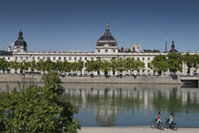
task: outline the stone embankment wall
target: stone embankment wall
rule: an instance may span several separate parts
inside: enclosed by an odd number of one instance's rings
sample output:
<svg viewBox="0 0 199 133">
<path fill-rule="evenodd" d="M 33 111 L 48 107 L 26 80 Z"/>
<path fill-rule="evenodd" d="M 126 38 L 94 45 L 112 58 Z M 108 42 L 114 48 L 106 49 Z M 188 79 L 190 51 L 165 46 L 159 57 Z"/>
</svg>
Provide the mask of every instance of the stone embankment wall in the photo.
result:
<svg viewBox="0 0 199 133">
<path fill-rule="evenodd" d="M 136 77 L 130 76 L 117 77 L 115 76 L 106 78 L 103 76 L 96 76 L 92 78 L 93 77 L 87 76 L 68 76 L 64 77 L 61 77 L 61 80 L 65 83 L 105 83 L 124 84 L 145 84 L 143 83 L 149 84 L 147 83 L 154 84 L 182 84 L 180 78 L 174 79 L 173 78 L 169 76 L 165 77 L 149 76 Z M 41 79 L 41 75 L 33 75 L 25 74 L 27 75 L 15 74 L 0 74 L 0 82 L 25 82 L 34 83 L 38 83 L 42 82 Z"/>
</svg>

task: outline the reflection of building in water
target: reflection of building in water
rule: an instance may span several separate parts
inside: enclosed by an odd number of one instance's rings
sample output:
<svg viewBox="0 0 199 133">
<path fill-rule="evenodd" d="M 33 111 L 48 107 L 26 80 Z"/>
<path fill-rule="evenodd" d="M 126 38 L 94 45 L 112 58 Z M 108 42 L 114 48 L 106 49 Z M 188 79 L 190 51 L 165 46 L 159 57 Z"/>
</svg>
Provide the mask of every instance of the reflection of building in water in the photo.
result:
<svg viewBox="0 0 199 133">
<path fill-rule="evenodd" d="M 197 89 L 189 88 L 185 88 L 187 89 L 182 89 L 181 94 L 182 103 L 185 105 L 188 103 L 186 102 L 195 103 L 199 103 L 199 90 Z"/>
<path fill-rule="evenodd" d="M 181 100 L 182 103 L 187 104 L 188 101 L 192 103 L 193 102 L 199 103 L 199 89 L 188 88 L 186 89 L 177 88 L 169 89 L 139 89 L 135 88 L 130 90 L 131 89 L 124 89 L 120 88 L 116 89 L 107 89 L 109 88 L 101 89 L 95 89 L 91 88 L 93 89 L 83 89 L 85 90 L 79 89 L 81 90 L 67 89 L 66 88 L 65 93 L 70 93 L 71 95 L 75 95 L 81 97 L 83 100 L 84 101 L 82 107 L 88 107 L 86 106 L 87 102 L 86 101 L 88 96 L 93 96 L 93 97 L 97 96 L 100 99 L 106 97 L 110 100 L 114 100 L 116 98 L 125 98 L 135 99 L 142 103 L 143 104 L 143 108 L 149 109 L 152 108 L 154 108 L 150 105 L 152 101 L 153 103 L 153 99 L 160 95 L 166 100 L 168 100 L 174 97 L 176 97 L 176 100 Z"/>
<path fill-rule="evenodd" d="M 125 111 L 130 110 L 133 112 L 136 110 L 150 110 L 155 111 L 161 107 L 165 110 L 169 111 L 173 110 L 174 105 L 172 104 L 177 104 L 178 111 L 180 111 L 186 106 L 192 106 L 194 109 L 194 105 L 199 103 L 199 89 L 195 88 L 190 88 L 186 89 L 178 87 L 166 88 L 162 87 L 154 89 L 152 89 L 156 87 L 150 87 L 146 88 L 137 86 L 139 87 L 122 88 L 118 87 L 119 88 L 103 87 L 106 89 L 96 89 L 92 87 L 91 89 L 66 89 L 64 92 L 76 97 L 82 98 L 83 103 L 77 103 L 81 109 L 90 109 L 94 110 L 96 119 L 100 125 L 114 125 L 114 124 L 119 113 Z"/>
<path fill-rule="evenodd" d="M 118 111 L 116 107 L 115 106 L 111 106 L 111 103 L 108 104 L 110 105 L 101 106 L 97 106 L 97 109 L 95 110 L 96 120 L 99 124 L 103 126 L 103 125 L 105 126 L 109 125 L 107 126 L 113 126 L 115 123 L 119 112 Z"/>
</svg>

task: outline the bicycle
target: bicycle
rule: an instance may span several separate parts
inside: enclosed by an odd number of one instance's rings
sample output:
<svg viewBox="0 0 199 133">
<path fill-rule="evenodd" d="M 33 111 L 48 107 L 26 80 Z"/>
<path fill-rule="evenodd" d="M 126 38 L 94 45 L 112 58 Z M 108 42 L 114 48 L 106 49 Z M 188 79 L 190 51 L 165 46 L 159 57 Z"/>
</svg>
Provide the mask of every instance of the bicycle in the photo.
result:
<svg viewBox="0 0 199 133">
<path fill-rule="evenodd" d="M 177 124 L 173 122 L 172 121 L 171 126 L 169 122 L 171 120 L 169 118 L 165 118 L 166 120 L 164 123 L 164 128 L 170 128 L 171 130 L 175 130 L 176 132 L 177 128 Z"/>
<path fill-rule="evenodd" d="M 161 122 L 157 123 L 157 119 L 154 119 L 154 120 L 150 122 L 150 126 L 151 128 L 155 128 L 163 130 L 164 128 L 163 123 Z"/>
</svg>

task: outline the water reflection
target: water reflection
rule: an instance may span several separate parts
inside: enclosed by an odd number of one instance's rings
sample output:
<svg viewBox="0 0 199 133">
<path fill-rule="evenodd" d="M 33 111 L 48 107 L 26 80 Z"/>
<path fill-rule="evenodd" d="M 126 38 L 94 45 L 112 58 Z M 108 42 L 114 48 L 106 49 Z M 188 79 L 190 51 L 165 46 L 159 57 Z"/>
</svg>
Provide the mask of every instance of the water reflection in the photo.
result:
<svg viewBox="0 0 199 133">
<path fill-rule="evenodd" d="M 110 84 L 104 85 L 94 84 L 90 85 L 86 84 L 82 84 L 76 85 L 70 84 L 65 87 L 65 98 L 73 102 L 79 106 L 80 111 L 89 110 L 93 111 L 96 122 L 93 126 L 113 126 L 124 125 L 117 121 L 119 115 L 121 112 L 125 115 L 129 115 L 131 119 L 137 116 L 142 115 L 140 116 L 144 118 L 135 118 L 135 121 L 130 120 L 128 124 L 126 119 L 127 124 L 131 125 L 140 119 L 144 119 L 145 121 L 141 121 L 142 125 L 148 124 L 145 118 L 151 118 L 155 117 L 157 111 L 161 111 L 164 115 L 163 120 L 165 116 L 168 117 L 170 112 L 173 112 L 179 121 L 181 120 L 181 115 L 186 114 L 191 116 L 199 114 L 199 89 L 195 88 L 181 88 L 181 86 L 171 85 L 154 85 L 150 84 L 140 85 L 120 85 Z M 199 124 L 199 120 L 187 117 L 189 118 L 185 120 L 192 124 L 188 125 L 190 126 Z M 89 127 L 89 123 L 84 125 Z M 83 122 L 87 123 L 88 121 L 83 120 Z M 185 124 L 181 126 L 187 126 L 186 122 Z M 81 119 L 81 115 L 77 116 L 82 120 Z M 142 116 L 143 112 L 146 116 Z M 146 115 L 153 115 L 150 117 Z M 126 114 L 127 111 L 130 114 Z"/>
<path fill-rule="evenodd" d="M 162 114 L 162 120 L 167 117 L 169 117 L 170 112 L 173 112 L 175 116 L 175 120 L 179 126 L 189 126 L 194 127 L 199 126 L 199 89 L 192 87 L 187 88 L 183 88 L 179 85 L 166 85 L 144 84 L 143 85 L 137 84 L 74 84 L 63 84 L 65 91 L 64 95 L 61 97 L 71 102 L 76 104 L 79 108 L 79 113 L 76 117 L 81 121 L 82 126 L 148 126 L 149 121 L 156 117 L 156 114 L 159 110 Z M 6 88 L 11 87 L 19 87 L 19 84 L 15 83 L 12 84 L 0 83 L 0 91 Z"/>
</svg>

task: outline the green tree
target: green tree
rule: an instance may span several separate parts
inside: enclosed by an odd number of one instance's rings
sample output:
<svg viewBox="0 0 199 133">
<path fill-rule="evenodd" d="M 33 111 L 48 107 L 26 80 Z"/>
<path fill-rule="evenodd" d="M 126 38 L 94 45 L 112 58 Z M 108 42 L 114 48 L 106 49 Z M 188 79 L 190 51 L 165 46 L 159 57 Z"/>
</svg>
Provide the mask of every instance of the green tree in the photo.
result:
<svg viewBox="0 0 199 133">
<path fill-rule="evenodd" d="M 7 70 L 9 66 L 8 67 L 8 63 L 4 58 L 0 58 L 0 70 L 4 70 L 3 71 Z"/>
<path fill-rule="evenodd" d="M 190 70 L 192 67 L 196 69 L 195 70 L 198 68 L 199 60 L 199 55 L 195 54 L 194 55 L 190 55 L 189 53 L 184 54 L 186 55 L 182 55 L 182 59 L 184 63 L 185 63 L 188 68 L 187 73 L 190 73 Z"/>
<path fill-rule="evenodd" d="M 127 57 L 125 60 L 125 70 L 129 71 L 130 69 L 130 76 L 132 71 L 133 70 L 135 69 L 135 59 L 130 57 Z"/>
<path fill-rule="evenodd" d="M 55 70 L 55 67 L 54 62 L 53 62 L 48 58 L 44 63 L 44 70 L 48 72 Z"/>
<path fill-rule="evenodd" d="M 181 53 L 170 53 L 166 56 L 169 58 L 167 60 L 168 64 L 168 68 L 171 73 L 176 73 L 178 71 L 182 71 L 182 57 Z"/>
<path fill-rule="evenodd" d="M 168 69 L 168 65 L 167 61 L 166 56 L 162 55 L 159 55 L 155 56 L 155 57 L 150 63 L 149 67 L 155 71 L 156 72 L 158 72 L 158 75 L 161 75 L 162 72 L 166 72 Z"/>
<path fill-rule="evenodd" d="M 41 58 L 35 65 L 35 69 L 39 70 L 37 71 L 41 71 L 45 72 L 45 66 L 43 65 L 45 65 L 43 60 Z"/>
<path fill-rule="evenodd" d="M 134 68 L 135 66 L 134 70 L 138 70 L 136 71 L 139 72 L 141 68 L 142 70 L 145 66 L 145 64 L 141 61 L 138 59 L 134 61 L 136 62 L 135 63 Z"/>
<path fill-rule="evenodd" d="M 113 74 L 115 74 L 116 66 L 116 59 L 113 59 L 113 57 L 110 61 L 110 65 L 111 69 L 113 72 Z"/>
<path fill-rule="evenodd" d="M 74 71 L 75 73 L 78 69 L 78 63 L 76 62 L 72 62 L 71 65 L 71 69 L 74 76 Z"/>
<path fill-rule="evenodd" d="M 116 63 L 116 70 L 120 72 L 121 74 L 125 69 L 125 60 L 121 58 L 117 58 Z"/>
<path fill-rule="evenodd" d="M 31 86 L 26 89 L 19 91 L 15 89 L 10 92 L 4 92 L 0 93 L 0 132 L 5 133 L 21 132 L 26 133 L 44 132 L 47 133 L 60 133 L 64 130 L 69 133 L 77 133 L 77 130 L 80 129 L 80 124 L 74 120 L 73 115 L 78 112 L 78 108 L 74 105 L 64 100 L 58 98 L 64 93 L 63 89 L 61 85 L 61 81 L 59 78 L 59 73 L 52 72 L 42 77 L 43 81 L 44 79 L 45 87 Z"/>
<path fill-rule="evenodd" d="M 88 59 L 87 64 L 86 71 L 90 72 L 99 71 L 100 71 L 101 63 L 101 61 L 99 60 L 93 61 L 89 61 Z"/>
<path fill-rule="evenodd" d="M 20 73 L 25 73 L 29 68 L 30 67 L 30 63 L 25 61 L 24 59 L 19 65 Z"/>
<path fill-rule="evenodd" d="M 82 75 L 82 70 L 83 68 L 84 62 L 80 60 L 78 60 L 77 71 L 79 71 Z"/>
<path fill-rule="evenodd" d="M 192 55 L 193 57 L 192 56 L 193 60 L 193 68 L 195 68 L 195 72 L 198 68 L 199 64 L 199 55 L 197 54 Z"/>
<path fill-rule="evenodd" d="M 9 62 L 9 66 L 10 68 L 15 70 L 15 73 L 20 67 L 20 63 L 15 60 L 16 61 L 11 61 Z"/>
<path fill-rule="evenodd" d="M 65 60 L 63 63 L 63 68 L 65 72 L 70 72 L 71 70 L 71 63 Z"/>
<path fill-rule="evenodd" d="M 106 77 L 108 73 L 111 69 L 111 66 L 109 61 L 105 60 L 102 60 L 101 63 L 100 68 L 105 74 Z"/>
</svg>

